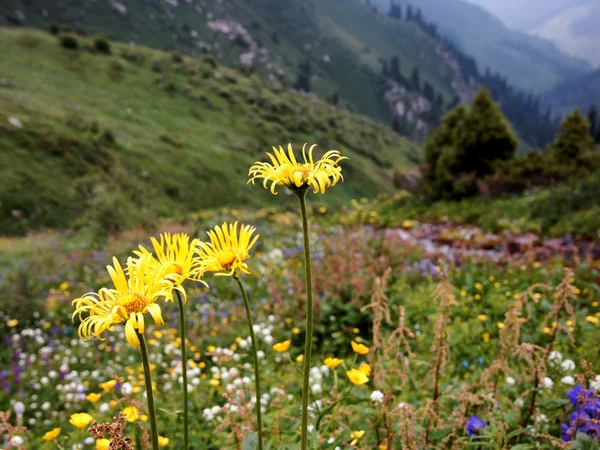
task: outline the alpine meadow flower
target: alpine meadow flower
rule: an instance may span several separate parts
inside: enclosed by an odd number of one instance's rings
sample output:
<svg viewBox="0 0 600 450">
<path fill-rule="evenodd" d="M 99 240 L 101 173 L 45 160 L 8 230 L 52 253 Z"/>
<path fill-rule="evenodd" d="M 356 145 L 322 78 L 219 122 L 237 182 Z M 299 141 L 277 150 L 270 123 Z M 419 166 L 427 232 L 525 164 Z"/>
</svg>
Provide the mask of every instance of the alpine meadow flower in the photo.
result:
<svg viewBox="0 0 600 450">
<path fill-rule="evenodd" d="M 286 340 L 286 341 L 279 343 L 274 344 L 272 347 L 276 352 L 281 353 L 287 352 L 291 344 L 291 340 Z"/>
<path fill-rule="evenodd" d="M 477 416 L 471 416 L 468 420 L 466 426 L 466 433 L 469 437 L 480 434 L 481 430 L 483 430 L 486 426 L 486 422 Z"/>
<path fill-rule="evenodd" d="M 123 413 L 127 421 L 131 423 L 134 422 L 140 417 L 138 409 L 134 406 L 130 406 L 125 408 L 124 407 Z"/>
<path fill-rule="evenodd" d="M 352 348 L 354 352 L 361 355 L 365 355 L 369 352 L 369 348 L 362 344 L 352 341 L 351 344 Z"/>
<path fill-rule="evenodd" d="M 217 226 L 208 232 L 210 243 L 200 242 L 197 252 L 203 270 L 209 272 L 216 272 L 216 276 L 232 276 L 236 281 L 240 290 L 244 303 L 249 333 L 252 345 L 253 365 L 255 377 L 256 400 L 255 404 L 257 419 L 258 450 L 263 450 L 261 395 L 258 349 L 258 345 L 253 323 L 249 299 L 240 277 L 241 273 L 250 274 L 247 265 L 244 261 L 249 258 L 249 252 L 258 239 L 259 235 L 253 236 L 256 229 L 248 225 L 241 225 L 238 232 L 238 221 L 233 224 L 225 223 L 221 226 Z M 217 387 L 218 383 L 216 385 L 211 382 L 212 387 Z"/>
<path fill-rule="evenodd" d="M 98 393 L 89 393 L 86 397 L 86 399 L 92 403 L 94 403 L 100 400 L 102 396 L 102 394 Z"/>
<path fill-rule="evenodd" d="M 366 384 L 369 380 L 368 376 L 363 372 L 357 369 L 352 369 L 346 372 L 346 373 L 348 377 L 352 384 L 359 386 Z"/>
<path fill-rule="evenodd" d="M 314 144 L 308 149 L 308 158 L 305 143 L 302 150 L 303 162 L 298 162 L 290 143 L 287 152 L 279 145 L 279 149 L 273 147 L 274 155 L 267 153 L 271 162 L 257 162 L 249 170 L 249 183 L 253 184 L 256 179 L 263 179 L 263 186 L 268 189 L 268 183 L 271 183 L 270 192 L 275 195 L 277 186 L 284 186 L 292 190 L 305 190 L 312 186 L 315 193 L 324 194 L 327 187 L 335 185 L 339 180 L 343 181 L 342 170 L 338 165 L 340 161 L 348 158 L 341 156 L 340 151 L 334 150 L 327 151 L 316 163 L 313 157 Z"/>
<path fill-rule="evenodd" d="M 324 363 L 328 368 L 333 369 L 337 368 L 342 362 L 342 360 L 337 358 L 330 358 L 332 357 L 325 359 Z"/>
<path fill-rule="evenodd" d="M 364 436 L 365 432 L 364 430 L 359 430 L 361 431 L 353 431 L 351 434 L 351 439 L 353 439 L 350 445 L 353 446 L 357 444 L 360 439 Z"/>
<path fill-rule="evenodd" d="M 181 285 L 184 281 L 188 279 L 206 284 L 201 279 L 203 272 L 201 260 L 195 256 L 200 239 L 194 239 L 190 241 L 190 237 L 186 234 L 182 233 L 173 234 L 167 233 L 160 234 L 160 241 L 151 236 L 151 240 L 154 253 L 149 252 L 146 248 L 140 245 L 138 250 L 133 252 L 136 256 L 140 257 L 144 256 L 149 258 L 149 277 L 156 279 L 165 278 L 172 283 L 173 287 L 182 294 L 185 300 L 187 295 Z"/>
<path fill-rule="evenodd" d="M 150 259 L 150 279 L 158 280 L 163 278 L 171 282 L 178 301 L 180 329 L 180 348 L 182 361 L 187 361 L 186 350 L 185 310 L 184 305 L 187 300 L 186 292 L 181 283 L 188 279 L 206 284 L 201 278 L 204 272 L 202 261 L 195 255 L 200 241 L 196 239 L 191 240 L 187 234 L 180 233 L 176 234 L 165 233 L 160 235 L 160 242 L 152 236 L 151 240 L 155 257 L 140 244 L 139 251 L 133 252 L 140 257 L 146 257 Z M 184 433 L 184 450 L 189 450 L 189 428 L 187 364 L 183 363 L 182 368 L 182 377 Z M 168 300 L 174 300 L 171 296 Z"/>
<path fill-rule="evenodd" d="M 59 436 L 61 432 L 61 428 L 54 428 L 54 429 L 45 433 L 42 438 L 45 441 L 50 441 L 55 439 Z"/>
<path fill-rule="evenodd" d="M 150 259 L 143 256 L 134 261 L 130 256 L 127 261 L 127 269 L 128 277 L 116 258 L 112 258 L 114 266 L 106 266 L 115 287 L 114 289 L 103 288 L 97 293 L 88 293 L 72 302 L 76 308 L 72 318 L 78 315 L 82 321 L 79 327 L 79 335 L 83 340 L 98 339 L 103 339 L 101 335 L 106 330 L 111 331 L 113 325 L 125 322 L 125 332 L 128 343 L 133 346 L 138 346 L 140 342 L 137 336 L 137 330 L 142 334 L 145 328 L 144 314 L 150 313 L 156 324 L 163 324 L 160 306 L 155 302 L 161 297 L 169 297 L 172 284 L 165 280 L 156 281 L 148 279 Z M 87 313 L 87 317 L 82 317 Z"/>
<path fill-rule="evenodd" d="M 238 233 L 238 221 L 233 224 L 229 224 L 225 223 L 221 226 L 217 226 L 212 230 L 208 231 L 210 243 L 199 242 L 199 247 L 197 253 L 202 265 L 203 269 L 208 272 L 216 272 L 216 276 L 233 276 L 242 273 L 249 274 L 247 264 L 243 262 L 249 258 L 249 252 L 256 242 L 260 235 L 252 236 L 256 229 L 248 225 L 241 225 Z"/>
<path fill-rule="evenodd" d="M 72 415 L 71 414 L 69 422 L 75 427 L 79 429 L 86 427 L 93 419 L 92 416 L 86 413 L 76 413 Z"/>
<path fill-rule="evenodd" d="M 306 206 L 306 193 L 312 186 L 314 193 L 324 194 L 327 188 L 336 184 L 339 180 L 343 181 L 342 170 L 337 164 L 345 158 L 336 150 L 327 151 L 316 163 L 313 157 L 313 151 L 316 145 L 310 146 L 307 157 L 306 143 L 303 147 L 303 162 L 298 162 L 294 154 L 291 144 L 288 144 L 287 154 L 281 146 L 277 149 L 273 147 L 275 156 L 267 153 L 271 162 L 256 162 L 249 170 L 249 178 L 248 183 L 254 184 L 256 179 L 263 179 L 263 186 L 266 190 L 270 182 L 270 192 L 276 196 L 278 186 L 284 186 L 294 193 L 299 202 L 302 221 L 306 291 L 305 338 L 301 414 L 301 435 L 300 450 L 308 450 L 308 425 L 309 375 L 311 363 L 312 339 L 314 322 L 313 315 L 312 268 L 308 223 L 308 214 Z"/>
</svg>

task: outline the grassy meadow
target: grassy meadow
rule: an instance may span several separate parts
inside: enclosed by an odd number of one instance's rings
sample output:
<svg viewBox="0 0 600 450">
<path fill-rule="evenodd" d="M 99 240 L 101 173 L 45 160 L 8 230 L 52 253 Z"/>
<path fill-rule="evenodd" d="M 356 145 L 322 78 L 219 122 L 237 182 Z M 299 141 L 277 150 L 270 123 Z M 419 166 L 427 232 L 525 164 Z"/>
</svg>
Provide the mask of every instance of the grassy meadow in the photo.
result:
<svg viewBox="0 0 600 450">
<path fill-rule="evenodd" d="M 153 448 L 154 403 L 156 407 L 157 447 L 186 449 L 185 410 L 189 410 L 189 448 L 250 450 L 533 449 L 600 449 L 600 356 L 595 344 L 600 335 L 600 261 L 591 254 L 555 251 L 542 255 L 533 248 L 508 249 L 510 236 L 528 233 L 565 242 L 598 240 L 598 174 L 513 196 L 427 202 L 418 194 L 394 189 L 410 182 L 421 160 L 422 149 L 381 124 L 247 72 L 220 65 L 210 56 L 195 57 L 112 42 L 108 52 L 96 38 L 0 27 L 0 176 L 0 441 L 4 448 L 125 450 Z M 191 242 L 192 249 L 215 249 L 216 256 L 201 255 L 196 272 L 153 248 L 157 262 L 139 248 L 152 249 L 151 237 L 177 232 L 208 242 L 207 231 L 226 222 L 253 225 L 259 237 L 255 244 L 212 236 L 210 245 Z M 291 141 L 298 155 L 303 142 L 318 143 L 317 164 L 272 161 L 254 185 L 247 183 L 251 164 L 268 160 L 264 152 Z M 305 360 L 306 321 L 310 292 L 314 301 L 313 359 Z M 306 193 L 309 233 L 304 233 L 296 197 L 310 185 L 324 194 Z M 99 292 L 98 322 L 86 328 L 89 302 L 88 292 Z M 311 243 L 312 289 L 306 288 L 306 243 Z M 491 237 L 484 252 L 471 252 L 466 242 Z M 322 2 L 319 17 L 338 14 L 336 2 Z M 307 423 L 302 420 L 303 381 L 307 383 Z M 113 257 L 123 265 L 132 256 L 119 284 Z M 443 237 L 430 239 L 428 227 L 443 224 Z M 357 9 L 347 8 L 341 21 L 357 22 Z M 257 411 L 262 412 L 263 440 L 259 443 Z M 180 313 L 178 295 L 184 290 L 187 300 Z M 347 160 L 325 151 L 337 148 Z M 249 308 L 237 284 L 248 292 Z M 278 196 L 268 192 L 279 181 Z M 376 64 L 368 54 L 363 63 Z"/>
</svg>

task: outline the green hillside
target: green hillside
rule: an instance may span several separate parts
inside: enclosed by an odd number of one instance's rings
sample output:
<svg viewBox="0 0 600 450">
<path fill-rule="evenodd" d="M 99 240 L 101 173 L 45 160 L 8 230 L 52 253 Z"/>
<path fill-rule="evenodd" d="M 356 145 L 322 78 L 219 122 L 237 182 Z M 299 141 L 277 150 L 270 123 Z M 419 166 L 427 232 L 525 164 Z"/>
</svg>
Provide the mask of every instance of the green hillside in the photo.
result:
<svg viewBox="0 0 600 450">
<path fill-rule="evenodd" d="M 225 0 L 218 2 L 146 0 L 80 2 L 76 0 L 58 0 L 50 3 L 40 0 L 6 0 L 4 22 L 11 25 L 18 24 L 46 29 L 53 25 L 65 25 L 89 34 L 103 34 L 112 39 L 168 50 L 177 50 L 192 55 L 211 53 L 228 65 L 250 64 L 257 73 L 267 77 L 284 79 L 288 85 L 294 85 L 306 62 L 310 63 L 310 89 L 324 99 L 337 95 L 341 103 L 385 123 L 392 122 L 392 109 L 384 97 L 389 88 L 386 78 L 382 76 L 382 61 L 397 55 L 401 62 L 400 72 L 408 78 L 415 67 L 419 68 L 422 81 L 428 82 L 448 104 L 456 95 L 456 87 L 464 83 L 447 56 L 440 55 L 439 46 L 413 24 L 392 20 L 384 14 L 377 14 L 359 0 Z"/>
<path fill-rule="evenodd" d="M 113 43 L 111 55 L 93 50 L 93 39 L 77 38 L 78 50 L 68 50 L 60 46 L 57 37 L 46 33 L 20 29 L 0 29 L 0 50 L 4 58 L 0 71 L 0 234 L 18 233 L 41 227 L 99 226 L 108 231 L 154 221 L 156 217 L 223 205 L 248 204 L 261 205 L 273 200 L 263 189 L 245 186 L 247 168 L 274 144 L 316 142 L 324 148 L 337 148 L 351 158 L 344 167 L 348 180 L 328 200 L 374 195 L 391 189 L 390 174 L 398 166 L 412 166 L 419 157 L 419 148 L 387 128 L 365 118 L 332 106 L 307 95 L 284 89 L 277 82 L 265 82 L 261 77 L 218 65 L 212 57 L 191 58 L 171 53 Z"/>
</svg>

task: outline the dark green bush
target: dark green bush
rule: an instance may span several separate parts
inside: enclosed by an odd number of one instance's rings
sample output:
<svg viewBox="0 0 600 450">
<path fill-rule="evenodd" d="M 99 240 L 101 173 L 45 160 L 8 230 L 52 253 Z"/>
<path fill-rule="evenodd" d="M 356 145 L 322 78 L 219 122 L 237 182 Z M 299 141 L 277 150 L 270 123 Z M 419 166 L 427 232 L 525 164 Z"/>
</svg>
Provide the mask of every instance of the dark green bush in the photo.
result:
<svg viewBox="0 0 600 450">
<path fill-rule="evenodd" d="M 77 39 L 74 35 L 70 34 L 65 34 L 60 36 L 59 40 L 62 47 L 66 49 L 73 50 L 77 50 L 79 47 L 79 43 Z"/>
<path fill-rule="evenodd" d="M 97 52 L 105 54 L 111 54 L 111 45 L 109 41 L 103 36 L 99 36 L 94 39 L 94 48 Z"/>
</svg>

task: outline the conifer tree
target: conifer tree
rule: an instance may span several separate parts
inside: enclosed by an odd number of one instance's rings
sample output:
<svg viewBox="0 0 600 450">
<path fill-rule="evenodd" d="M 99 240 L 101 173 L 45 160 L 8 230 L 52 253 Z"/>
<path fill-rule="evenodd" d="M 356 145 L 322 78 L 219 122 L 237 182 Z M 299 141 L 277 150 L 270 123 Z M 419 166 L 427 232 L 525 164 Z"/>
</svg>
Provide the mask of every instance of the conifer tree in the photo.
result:
<svg viewBox="0 0 600 450">
<path fill-rule="evenodd" d="M 580 158 L 583 152 L 592 148 L 594 142 L 590 134 L 590 123 L 586 117 L 581 113 L 578 108 L 567 115 L 560 125 L 556 139 L 552 145 L 551 150 L 557 162 L 566 164 L 571 163 Z"/>
</svg>

